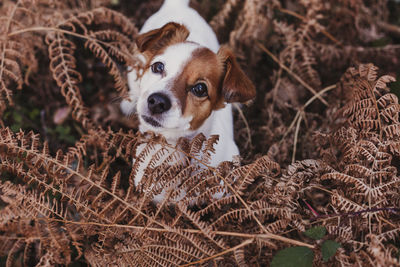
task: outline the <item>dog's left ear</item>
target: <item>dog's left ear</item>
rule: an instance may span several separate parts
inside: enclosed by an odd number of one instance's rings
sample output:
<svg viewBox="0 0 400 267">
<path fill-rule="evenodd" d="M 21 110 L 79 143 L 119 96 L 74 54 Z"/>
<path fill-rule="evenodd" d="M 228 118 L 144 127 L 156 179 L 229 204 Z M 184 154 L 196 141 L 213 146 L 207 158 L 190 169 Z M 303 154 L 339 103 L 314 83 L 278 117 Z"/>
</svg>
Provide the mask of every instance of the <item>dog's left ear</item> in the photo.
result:
<svg viewBox="0 0 400 267">
<path fill-rule="evenodd" d="M 142 34 L 138 36 L 135 40 L 138 48 L 141 53 L 147 52 L 154 55 L 167 46 L 176 43 L 182 42 L 186 40 L 189 35 L 189 31 L 184 25 L 172 22 L 166 24 L 162 27 Z"/>
<path fill-rule="evenodd" d="M 241 69 L 233 53 L 230 49 L 223 45 L 219 50 L 217 54 L 218 57 L 222 62 L 225 69 L 225 75 L 223 79 L 222 86 L 222 94 L 224 98 L 226 103 L 239 102 L 244 103 L 254 98 L 256 94 L 255 88 L 253 84 Z"/>
</svg>

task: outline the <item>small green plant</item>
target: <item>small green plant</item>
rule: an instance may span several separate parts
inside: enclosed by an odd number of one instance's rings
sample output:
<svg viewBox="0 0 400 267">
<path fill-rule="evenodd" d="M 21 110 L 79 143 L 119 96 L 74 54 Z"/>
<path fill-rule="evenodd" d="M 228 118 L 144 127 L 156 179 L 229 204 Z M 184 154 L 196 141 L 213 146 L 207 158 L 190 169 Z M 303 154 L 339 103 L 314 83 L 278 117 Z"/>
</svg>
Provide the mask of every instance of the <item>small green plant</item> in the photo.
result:
<svg viewBox="0 0 400 267">
<path fill-rule="evenodd" d="M 76 140 L 74 136 L 73 136 L 71 132 L 71 128 L 69 125 L 63 126 L 65 125 L 57 125 L 55 129 L 50 129 L 49 131 L 59 137 L 58 138 L 58 139 L 67 143 L 68 144 L 74 144 Z"/>
<path fill-rule="evenodd" d="M 280 250 L 274 257 L 271 263 L 271 267 L 289 267 L 293 266 L 298 267 L 310 267 L 313 265 L 314 255 L 314 251 L 307 247 L 299 246 L 291 247 Z M 319 247 L 322 258 L 324 262 L 329 261 L 335 254 L 337 250 L 340 246 L 340 244 L 332 240 L 327 239 L 327 240 L 322 241 L 322 243 Z M 305 231 L 304 234 L 308 237 L 315 240 L 322 240 L 326 235 L 326 228 L 322 226 L 316 226 Z"/>
<path fill-rule="evenodd" d="M 314 253 L 313 250 L 307 247 L 299 246 L 295 246 L 297 247 L 290 247 L 279 251 L 274 257 L 271 263 L 271 267 L 284 267 L 282 266 L 288 267 L 292 266 L 303 267 L 307 267 L 312 266 L 313 261 L 314 257 Z"/>
<path fill-rule="evenodd" d="M 28 107 L 20 106 L 17 108 L 11 109 L 6 111 L 4 114 L 4 119 L 9 121 L 10 123 L 10 127 L 13 132 L 18 132 L 21 130 L 19 129 L 30 130 L 35 129 L 35 121 L 39 121 L 40 111 L 38 108 L 34 108 Z"/>
</svg>

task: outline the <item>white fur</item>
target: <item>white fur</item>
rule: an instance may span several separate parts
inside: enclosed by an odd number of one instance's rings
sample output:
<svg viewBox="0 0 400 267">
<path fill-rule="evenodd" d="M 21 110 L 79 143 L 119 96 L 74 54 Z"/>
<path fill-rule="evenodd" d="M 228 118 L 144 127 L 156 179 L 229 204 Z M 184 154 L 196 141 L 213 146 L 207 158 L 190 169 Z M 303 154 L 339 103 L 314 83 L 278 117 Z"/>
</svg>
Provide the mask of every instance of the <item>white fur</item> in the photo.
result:
<svg viewBox="0 0 400 267">
<path fill-rule="evenodd" d="M 163 134 L 172 145 L 182 136 L 190 138 L 193 137 L 199 133 L 203 133 L 207 138 L 213 135 L 219 135 L 219 141 L 215 148 L 216 152 L 211 159 L 211 166 L 216 166 L 223 161 L 232 161 L 234 157 L 239 155 L 239 151 L 234 141 L 233 130 L 232 108 L 230 104 L 226 104 L 224 108 L 217 111 L 213 111 L 198 130 L 194 131 L 189 130 L 191 118 L 183 118 L 182 113 L 177 101 L 170 91 L 169 84 L 178 75 L 182 72 L 182 68 L 190 58 L 194 50 L 202 46 L 207 47 L 215 53 L 219 50 L 219 44 L 215 34 L 205 20 L 194 10 L 188 6 L 189 0 L 165 0 L 159 11 L 151 16 L 145 23 L 140 32 L 144 33 L 154 29 L 160 28 L 169 22 L 176 22 L 185 25 L 190 32 L 188 39 L 194 43 L 183 43 L 174 45 L 166 49 L 163 54 L 156 56 L 151 63 L 159 61 L 165 64 L 165 75 L 155 74 L 146 69 L 141 79 L 137 79 L 137 74 L 133 71 L 128 74 L 128 81 L 130 89 L 129 96 L 131 100 L 124 100 L 121 104 L 121 108 L 124 113 L 129 114 L 136 110 L 140 120 L 140 131 L 144 132 L 149 130 Z M 170 97 L 172 106 L 171 109 L 163 114 L 160 123 L 163 127 L 154 127 L 145 122 L 141 116 L 148 115 L 147 100 L 148 96 L 156 92 L 162 92 Z M 135 179 L 135 185 L 140 182 L 142 175 L 139 174 Z"/>
</svg>

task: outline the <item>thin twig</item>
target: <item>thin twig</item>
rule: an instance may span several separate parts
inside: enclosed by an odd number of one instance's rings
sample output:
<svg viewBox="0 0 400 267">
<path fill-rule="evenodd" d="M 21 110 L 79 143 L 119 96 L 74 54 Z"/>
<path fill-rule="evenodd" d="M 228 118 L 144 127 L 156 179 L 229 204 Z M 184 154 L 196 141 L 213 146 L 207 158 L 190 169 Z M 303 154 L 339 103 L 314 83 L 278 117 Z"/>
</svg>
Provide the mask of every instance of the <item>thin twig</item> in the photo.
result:
<svg viewBox="0 0 400 267">
<path fill-rule="evenodd" d="M 261 43 L 257 42 L 257 45 L 266 53 L 283 69 L 287 72 L 294 78 L 302 85 L 312 93 L 317 96 L 320 101 L 327 106 L 329 106 L 328 105 L 327 101 L 323 99 L 320 95 L 318 95 L 317 91 L 314 89 L 296 74 L 287 67 L 272 53 L 263 45 Z"/>
<path fill-rule="evenodd" d="M 343 213 L 335 213 L 323 215 L 320 215 L 317 217 L 311 219 L 314 220 L 328 218 L 342 217 L 355 216 L 361 215 L 365 213 L 374 213 L 382 211 L 388 211 L 398 213 L 400 213 L 400 208 L 390 207 L 386 207 L 382 208 L 370 208 L 362 210 L 349 212 Z"/>
<path fill-rule="evenodd" d="M 389 32 L 395 34 L 396 36 L 400 36 L 400 27 L 396 25 L 390 24 L 386 22 L 382 21 L 376 21 L 377 26 L 379 27 L 383 30 L 387 32 Z"/>
<path fill-rule="evenodd" d="M 323 89 L 317 93 L 317 95 L 315 95 L 308 100 L 297 112 L 295 117 L 291 123 L 287 130 L 283 136 L 280 142 L 281 143 L 285 139 L 287 135 L 291 130 L 294 126 L 302 111 L 303 112 L 318 96 L 319 95 L 321 95 L 327 92 L 336 88 L 336 85 L 332 85 Z"/>
<path fill-rule="evenodd" d="M 30 27 L 32 28 L 27 28 L 15 31 L 8 34 L 7 36 L 10 37 L 28 32 L 50 31 L 52 31 L 65 34 L 83 39 L 93 41 L 108 47 L 114 47 L 108 43 L 89 36 L 84 35 L 80 34 L 74 32 L 61 29 L 52 27 Z M 119 52 L 128 58 L 132 58 L 132 55 L 126 53 L 122 51 Z"/>
<path fill-rule="evenodd" d="M 226 254 L 236 250 L 240 248 L 250 244 L 254 242 L 256 240 L 253 238 L 251 238 L 244 241 L 240 244 L 236 246 L 218 253 L 206 258 L 200 260 L 195 262 L 187 263 L 189 264 L 180 265 L 180 267 L 190 266 L 193 265 L 203 263 L 215 258 Z M 265 239 L 270 239 L 269 235 L 262 235 L 257 236 L 262 239 L 265 236 Z M 304 244 L 303 242 L 299 242 L 297 243 L 292 243 L 292 244 L 300 246 L 304 246 Z M 306 247 L 313 248 L 315 247 L 313 246 L 311 247 L 309 246 Z M 288 239 L 289 242 L 293 241 L 290 239 Z"/>
<path fill-rule="evenodd" d="M 238 110 L 239 114 L 239 115 L 243 121 L 245 125 L 246 129 L 246 130 L 248 137 L 247 143 L 249 144 L 251 150 L 253 148 L 251 135 L 251 131 L 247 120 L 239 104 L 238 103 L 234 103 L 233 106 Z"/>
<path fill-rule="evenodd" d="M 300 115 L 300 110 L 302 109 L 298 110 L 296 114 L 294 119 L 292 121 L 285 133 L 283 135 L 280 141 L 281 144 L 292 129 L 296 123 Z"/>
<path fill-rule="evenodd" d="M 280 87 L 281 82 L 282 68 L 280 67 L 278 71 L 277 78 L 277 80 L 275 84 L 273 89 L 272 90 L 272 111 L 274 111 L 275 101 L 277 96 L 279 85 Z"/>
<path fill-rule="evenodd" d="M 295 161 L 296 150 L 297 144 L 299 131 L 301 123 L 302 118 L 300 117 L 302 116 L 300 116 L 297 122 L 296 130 L 295 131 L 293 147 L 292 162 L 293 164 Z"/>
<path fill-rule="evenodd" d="M 118 224 L 109 224 L 94 222 L 71 221 L 63 219 L 49 218 L 37 218 L 37 220 L 44 220 L 52 222 L 59 222 L 67 224 L 84 225 L 98 226 L 102 227 L 115 228 L 119 228 L 130 229 L 138 231 L 145 229 L 149 231 L 159 232 L 162 233 L 171 231 L 168 229 L 143 226 L 126 225 Z M 269 234 L 249 234 L 236 232 L 222 231 L 212 231 L 212 233 L 217 235 L 224 236 L 239 237 L 243 238 L 260 239 L 270 239 Z M 184 232 L 194 234 L 203 234 L 202 230 L 192 229 L 180 229 Z M 293 240 L 284 237 L 280 240 L 289 240 L 293 244 L 297 244 L 303 246 L 305 244 L 299 241 L 297 242 L 292 242 Z"/>
<path fill-rule="evenodd" d="M 310 210 L 314 215 L 315 216 L 319 216 L 318 212 L 316 211 L 315 210 L 306 200 L 303 200 L 303 201 Z"/>
</svg>

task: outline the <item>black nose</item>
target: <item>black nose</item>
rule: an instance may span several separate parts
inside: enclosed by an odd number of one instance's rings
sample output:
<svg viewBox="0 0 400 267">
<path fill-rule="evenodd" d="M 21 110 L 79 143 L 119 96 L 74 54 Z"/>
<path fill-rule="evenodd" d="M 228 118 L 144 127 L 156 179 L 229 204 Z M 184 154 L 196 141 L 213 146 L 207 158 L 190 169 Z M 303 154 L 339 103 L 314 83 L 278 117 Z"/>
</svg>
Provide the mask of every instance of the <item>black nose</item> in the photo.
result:
<svg viewBox="0 0 400 267">
<path fill-rule="evenodd" d="M 171 103 L 169 99 L 166 95 L 159 93 L 154 93 L 148 97 L 148 107 L 152 114 L 159 114 L 169 110 L 171 107 Z"/>
</svg>

